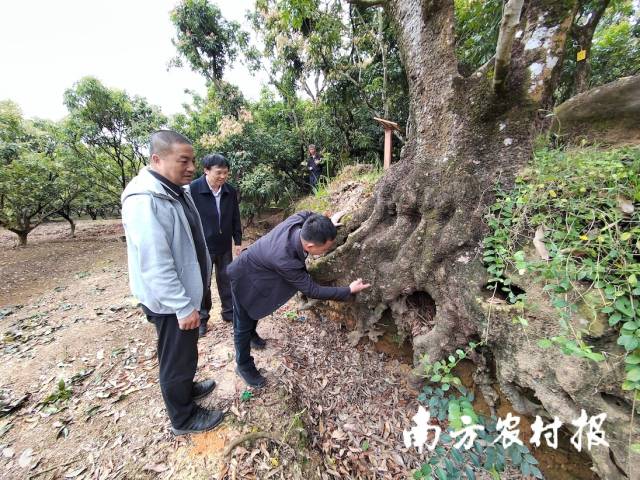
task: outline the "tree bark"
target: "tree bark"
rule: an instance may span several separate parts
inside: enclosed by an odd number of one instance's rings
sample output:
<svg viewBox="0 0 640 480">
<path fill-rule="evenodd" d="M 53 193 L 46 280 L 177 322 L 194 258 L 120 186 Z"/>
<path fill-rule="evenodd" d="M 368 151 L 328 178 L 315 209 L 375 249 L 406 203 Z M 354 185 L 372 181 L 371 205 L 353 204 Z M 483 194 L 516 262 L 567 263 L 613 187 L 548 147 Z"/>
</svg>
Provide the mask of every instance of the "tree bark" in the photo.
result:
<svg viewBox="0 0 640 480">
<path fill-rule="evenodd" d="M 61 211 L 55 212 L 67 221 L 70 225 L 70 236 L 71 238 L 75 238 L 75 231 L 76 225 L 70 214 L 64 210 L 59 210 Z"/>
<path fill-rule="evenodd" d="M 509 0 L 505 6 L 500 28 L 498 42 L 496 50 L 495 61 L 493 87 L 496 92 L 502 91 L 509 68 L 511 57 L 511 51 L 517 26 L 520 22 L 520 17 L 523 6 L 524 0 Z"/>
<path fill-rule="evenodd" d="M 26 231 L 20 230 L 16 230 L 12 229 L 10 230 L 18 236 L 18 246 L 21 247 L 26 247 L 27 243 L 27 237 L 31 230 Z"/>
<path fill-rule="evenodd" d="M 631 141 L 640 139 L 640 74 L 629 77 L 624 77 L 615 81 L 592 89 L 577 95 L 571 98 L 555 108 L 552 130 L 555 134 L 578 143 L 585 138 L 594 141 L 602 141 L 606 143 L 608 138 L 625 138 Z"/>
</svg>

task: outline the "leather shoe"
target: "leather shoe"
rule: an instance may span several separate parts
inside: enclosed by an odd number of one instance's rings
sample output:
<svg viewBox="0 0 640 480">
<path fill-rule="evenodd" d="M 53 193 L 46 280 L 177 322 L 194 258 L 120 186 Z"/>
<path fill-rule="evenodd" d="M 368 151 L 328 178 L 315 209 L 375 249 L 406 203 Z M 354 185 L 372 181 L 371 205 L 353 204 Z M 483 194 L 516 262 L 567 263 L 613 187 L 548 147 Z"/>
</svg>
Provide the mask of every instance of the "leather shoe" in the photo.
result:
<svg viewBox="0 0 640 480">
<path fill-rule="evenodd" d="M 181 428 L 172 427 L 172 431 L 174 435 L 182 435 L 190 433 L 195 433 L 204 432 L 213 429 L 221 423 L 224 417 L 224 412 L 215 410 L 207 410 L 201 407 L 197 406 L 193 413 Z"/>
<path fill-rule="evenodd" d="M 202 323 L 201 321 L 199 328 L 199 336 L 200 338 L 206 336 L 207 330 L 207 323 Z"/>
<path fill-rule="evenodd" d="M 266 383 L 266 378 L 260 374 L 260 373 L 254 366 L 241 369 L 236 366 L 236 373 L 250 386 L 256 388 L 262 388 Z"/>
<path fill-rule="evenodd" d="M 267 342 L 256 333 L 253 333 L 251 339 L 251 346 L 256 349 L 261 350 L 265 348 Z"/>
<path fill-rule="evenodd" d="M 194 383 L 192 389 L 192 396 L 194 400 L 200 399 L 206 396 L 213 391 L 216 386 L 216 382 L 212 379 Z"/>
</svg>

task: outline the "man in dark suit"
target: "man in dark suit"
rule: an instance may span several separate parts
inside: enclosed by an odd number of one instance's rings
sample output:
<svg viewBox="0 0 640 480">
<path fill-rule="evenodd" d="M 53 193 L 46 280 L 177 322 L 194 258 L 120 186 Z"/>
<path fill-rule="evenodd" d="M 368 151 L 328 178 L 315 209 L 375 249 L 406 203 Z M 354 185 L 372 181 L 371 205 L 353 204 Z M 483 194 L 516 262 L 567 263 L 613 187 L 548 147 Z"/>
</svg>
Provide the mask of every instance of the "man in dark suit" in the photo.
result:
<svg viewBox="0 0 640 480">
<path fill-rule="evenodd" d="M 224 156 L 217 154 L 210 154 L 203 157 L 204 174 L 190 184 L 190 191 L 202 222 L 207 246 L 212 263 L 215 267 L 216 284 L 221 302 L 221 316 L 224 321 L 233 321 L 233 310 L 231 289 L 226 269 L 232 260 L 232 240 L 238 250 L 242 241 L 242 231 L 238 200 L 236 190 L 226 182 L 230 167 L 228 160 Z M 210 285 L 206 290 L 205 296 L 200 314 L 200 322 L 199 333 L 200 337 L 205 335 L 212 305 Z"/>
<path fill-rule="evenodd" d="M 265 384 L 265 378 L 259 373 L 250 354 L 251 348 L 251 334 L 255 331 L 258 320 L 272 313 L 285 303 L 299 290 L 309 298 L 345 301 L 355 294 L 369 287 L 359 279 L 353 282 L 347 287 L 331 287 L 321 286 L 314 282 L 305 267 L 305 260 L 308 254 L 321 255 L 333 248 L 337 232 L 334 223 L 328 218 L 312 212 L 303 211 L 292 215 L 248 248 L 228 266 L 233 296 L 234 338 L 236 353 L 237 372 L 248 385 L 259 388 Z"/>
</svg>

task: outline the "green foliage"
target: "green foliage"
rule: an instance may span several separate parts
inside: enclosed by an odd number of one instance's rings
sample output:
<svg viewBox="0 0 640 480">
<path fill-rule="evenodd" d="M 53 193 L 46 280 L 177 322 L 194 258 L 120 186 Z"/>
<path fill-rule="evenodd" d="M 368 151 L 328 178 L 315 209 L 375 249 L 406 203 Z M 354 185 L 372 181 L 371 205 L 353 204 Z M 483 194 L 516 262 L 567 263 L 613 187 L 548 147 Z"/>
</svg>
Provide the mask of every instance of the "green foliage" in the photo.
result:
<svg viewBox="0 0 640 480">
<path fill-rule="evenodd" d="M 499 0 L 480 1 L 476 0 L 455 0 L 456 40 L 456 49 L 457 57 L 467 70 L 472 71 L 478 68 L 489 60 L 495 53 L 502 14 L 503 1 Z"/>
<path fill-rule="evenodd" d="M 607 83 L 622 77 L 640 74 L 640 25 L 636 19 L 635 26 L 629 18 L 621 19 L 619 23 L 605 26 L 596 33 L 592 47 L 590 87 L 593 87 Z"/>
<path fill-rule="evenodd" d="M 439 384 L 441 389 L 446 392 L 452 385 L 459 389 L 462 385 L 461 380 L 456 376 L 452 374 L 452 370 L 457 366 L 460 361 L 468 357 L 469 353 L 480 345 L 470 341 L 469 346 L 469 351 L 466 352 L 460 349 L 456 350 L 455 355 L 450 355 L 445 359 L 431 363 L 428 356 L 423 356 L 421 360 L 421 366 L 425 375 L 430 382 Z"/>
<path fill-rule="evenodd" d="M 246 402 L 252 399 L 253 397 L 253 393 L 247 390 L 246 390 L 244 391 L 243 391 L 240 398 L 242 402 Z"/>
<path fill-rule="evenodd" d="M 19 109 L 13 104 L 5 103 L 0 106 L 0 123 L 10 126 L 10 130 L 4 132 L 0 148 L 4 153 L 3 161 L 0 165 L 0 225 L 18 235 L 20 244 L 26 245 L 27 235 L 42 222 L 63 208 L 68 208 L 81 191 L 85 183 L 85 177 L 79 169 L 78 160 L 56 140 L 57 130 L 53 123 L 41 121 L 36 122 L 23 119 Z"/>
<path fill-rule="evenodd" d="M 176 46 L 183 57 L 188 58 L 193 68 L 213 80 L 205 99 L 193 94 L 193 105 L 173 119 L 173 127 L 194 139 L 197 157 L 216 151 L 226 156 L 232 161 L 232 181 L 240 190 L 243 213 L 251 217 L 267 207 L 277 205 L 309 189 L 308 172 L 305 167 L 308 144 L 315 143 L 323 157 L 323 174 L 329 180 L 344 166 L 354 162 L 379 163 L 382 149 L 382 130 L 371 118 L 383 114 L 401 122 L 406 118 L 408 109 L 406 82 L 392 28 L 383 10 L 364 11 L 327 0 L 260 0 L 250 17 L 264 47 L 259 53 L 235 37 L 237 30 L 222 18 L 217 8 L 199 1 L 183 1 L 173 14 L 179 37 Z M 233 87 L 221 81 L 212 71 L 221 72 L 230 57 L 227 53 L 237 54 L 236 46 L 240 48 L 255 68 L 266 68 L 279 97 L 266 89 L 257 102 L 249 102 Z M 297 94 L 305 91 L 310 100 L 301 100 Z M 401 144 L 395 141 L 398 151 Z"/>
<path fill-rule="evenodd" d="M 175 115 L 171 121 L 171 128 L 182 133 L 194 142 L 194 148 L 197 159 L 211 152 L 212 148 L 221 147 L 216 144 L 212 145 L 211 141 L 220 133 L 220 124 L 223 119 L 238 121 L 242 112 L 249 109 L 249 104 L 236 86 L 221 81 L 215 86 L 210 84 L 205 98 L 191 91 L 192 98 L 191 104 L 184 106 L 186 112 Z"/>
<path fill-rule="evenodd" d="M 52 404 L 59 403 L 66 401 L 70 399 L 72 394 L 72 389 L 68 388 L 63 379 L 60 379 L 57 385 L 57 389 L 40 402 L 39 406 L 44 406 Z"/>
<path fill-rule="evenodd" d="M 28 141 L 29 135 L 22 119 L 22 114 L 18 105 L 10 101 L 2 101 L 0 104 L 0 161 L 4 164 L 8 164 L 19 156 L 21 148 L 23 148 Z"/>
<path fill-rule="evenodd" d="M 63 125 L 64 143 L 93 170 L 95 183 L 118 201 L 121 191 L 142 166 L 146 164 L 146 147 L 151 133 L 166 124 L 166 119 L 155 106 L 150 105 L 145 99 L 137 96 L 132 97 L 122 90 L 108 88 L 95 78 L 85 77 L 75 84 L 73 88 L 66 90 L 64 96 L 64 102 L 70 114 Z"/>
<path fill-rule="evenodd" d="M 640 214 L 636 206 L 640 199 L 640 148 L 626 147 L 608 151 L 585 149 L 567 152 L 542 149 L 536 152 L 532 166 L 517 179 L 513 192 L 498 192 L 497 200 L 486 217 L 491 233 L 484 242 L 484 259 L 491 276 L 492 288 L 511 288 L 505 270 L 534 273 L 538 275 L 558 312 L 563 334 L 541 342 L 542 348 L 557 344 L 565 353 L 597 361 L 603 360 L 606 352 L 597 352 L 583 339 L 590 331 L 580 328 L 571 320 L 583 305 L 587 305 L 593 323 L 604 317 L 610 326 L 619 329 L 618 344 L 626 350 L 625 362 L 626 378 L 622 389 L 640 392 L 640 320 L 637 309 L 640 292 L 637 281 L 640 274 Z M 546 261 L 534 254 L 525 259 L 521 248 L 532 240 L 535 230 L 544 231 L 544 244 L 550 258 Z M 513 302 L 517 297 L 511 293 L 509 298 Z"/>
<path fill-rule="evenodd" d="M 259 164 L 249 172 L 243 176 L 239 186 L 241 193 L 241 211 L 243 215 L 250 217 L 255 215 L 266 208 L 273 201 L 278 202 L 282 195 L 287 193 L 281 190 L 283 178 L 274 172 L 272 167 L 263 164 Z"/>
<path fill-rule="evenodd" d="M 222 79 L 225 67 L 233 62 L 238 52 L 238 46 L 246 44 L 248 38 L 246 33 L 240 31 L 240 25 L 236 22 L 229 22 L 223 18 L 219 8 L 206 0 L 183 0 L 171 13 L 171 20 L 176 28 L 177 32 L 173 43 L 181 56 L 172 60 L 172 65 L 181 66 L 180 57 L 185 58 L 193 70 L 203 75 L 207 80 L 216 82 Z"/>
<path fill-rule="evenodd" d="M 298 104 L 297 93 L 302 90 L 312 101 L 312 105 L 295 125 L 301 144 L 313 143 L 320 146 L 323 154 L 330 154 L 339 164 L 342 160 L 376 162 L 382 151 L 382 130 L 370 117 L 384 116 L 404 124 L 408 111 L 408 100 L 406 80 L 392 26 L 383 10 L 357 8 L 330 0 L 289 0 L 285 1 L 259 0 L 251 20 L 265 48 L 254 56 L 257 64 L 267 65 L 271 81 L 289 108 L 294 110 Z"/>
<path fill-rule="evenodd" d="M 474 349 L 481 345 L 470 342 L 468 351 L 458 350 L 445 361 L 439 361 L 432 364 L 426 359 L 422 358 L 422 365 L 429 379 L 418 399 L 431 414 L 431 418 L 436 419 L 441 423 L 446 423 L 448 431 L 443 432 L 437 445 L 431 454 L 429 460 L 413 473 L 413 478 L 417 480 L 475 479 L 477 475 L 490 475 L 494 478 L 499 478 L 499 472 L 503 472 L 508 464 L 519 469 L 523 475 L 540 479 L 544 478 L 537 466 L 538 462 L 531 454 L 528 448 L 524 445 L 513 444 L 505 450 L 501 442 L 492 444 L 498 434 L 496 430 L 497 418 L 493 417 L 488 418 L 476 412 L 473 407 L 474 394 L 463 386 L 457 377 L 451 375 L 451 370 Z M 453 440 L 450 432 L 459 431 L 464 427 L 462 416 L 468 416 L 471 420 L 471 425 L 482 425 L 485 430 L 476 430 L 477 437 L 470 449 L 457 449 L 453 446 L 459 439 Z M 455 390 L 449 389 L 450 385 L 454 386 Z"/>
</svg>

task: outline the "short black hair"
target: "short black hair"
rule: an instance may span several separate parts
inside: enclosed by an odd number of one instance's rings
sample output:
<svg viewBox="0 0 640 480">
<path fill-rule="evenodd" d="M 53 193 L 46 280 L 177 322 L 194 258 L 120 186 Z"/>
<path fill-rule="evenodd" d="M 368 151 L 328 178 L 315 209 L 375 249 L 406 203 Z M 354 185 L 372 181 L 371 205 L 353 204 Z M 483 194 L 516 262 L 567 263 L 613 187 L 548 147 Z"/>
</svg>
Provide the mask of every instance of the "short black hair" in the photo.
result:
<svg viewBox="0 0 640 480">
<path fill-rule="evenodd" d="M 174 144 L 183 144 L 192 145 L 192 142 L 188 138 L 181 134 L 172 130 L 159 130 L 152 133 L 150 139 L 150 154 L 164 154 L 168 152 Z"/>
<path fill-rule="evenodd" d="M 302 227 L 300 234 L 301 238 L 309 242 L 313 242 L 315 244 L 321 245 L 325 243 L 329 240 L 334 240 L 337 235 L 337 230 L 330 219 L 325 216 L 315 213 L 307 218 Z"/>
<path fill-rule="evenodd" d="M 202 160 L 203 167 L 206 169 L 209 169 L 213 167 L 225 167 L 230 170 L 230 163 L 223 155 L 219 154 L 209 154 L 204 156 Z"/>
</svg>

